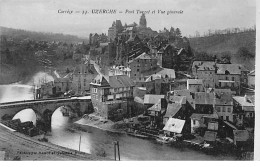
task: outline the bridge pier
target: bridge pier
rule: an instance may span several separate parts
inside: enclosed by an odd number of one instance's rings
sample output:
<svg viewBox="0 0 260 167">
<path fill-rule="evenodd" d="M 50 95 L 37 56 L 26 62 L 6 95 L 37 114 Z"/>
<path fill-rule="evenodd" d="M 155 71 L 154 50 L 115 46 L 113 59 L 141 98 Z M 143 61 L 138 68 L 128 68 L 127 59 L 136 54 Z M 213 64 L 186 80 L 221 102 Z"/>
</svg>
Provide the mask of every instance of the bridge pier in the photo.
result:
<svg viewBox="0 0 260 167">
<path fill-rule="evenodd" d="M 18 113 L 22 110 L 27 109 L 31 109 L 35 112 L 36 116 L 36 126 L 45 131 L 50 129 L 51 127 L 51 118 L 56 109 L 62 106 L 68 106 L 76 116 L 80 117 L 84 114 L 90 113 L 93 112 L 93 109 L 90 97 L 85 97 L 87 98 L 78 98 L 70 99 L 72 98 L 52 99 L 30 100 L 24 101 L 20 101 L 4 103 L 0 103 L 0 119 L 5 119 L 3 118 L 11 119 Z"/>
</svg>

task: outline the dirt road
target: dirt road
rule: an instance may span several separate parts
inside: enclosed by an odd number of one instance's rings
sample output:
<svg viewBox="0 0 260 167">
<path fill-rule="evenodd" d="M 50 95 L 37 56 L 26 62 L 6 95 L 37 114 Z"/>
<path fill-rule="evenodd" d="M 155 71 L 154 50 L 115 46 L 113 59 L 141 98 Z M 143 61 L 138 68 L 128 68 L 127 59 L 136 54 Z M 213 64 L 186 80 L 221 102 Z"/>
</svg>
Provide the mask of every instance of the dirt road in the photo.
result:
<svg viewBox="0 0 260 167">
<path fill-rule="evenodd" d="M 29 161 L 33 160 L 42 161 L 48 160 L 53 161 L 58 161 L 56 160 L 63 161 L 68 160 L 72 161 L 77 160 L 87 160 L 85 161 L 92 160 L 98 161 L 101 160 L 110 160 L 107 158 L 97 156 L 85 153 L 59 146 L 46 142 L 41 142 L 24 135 L 17 132 L 12 132 L 1 126 L 0 127 L 0 151 L 5 151 L 5 160 L 13 160 L 15 159 L 25 161 L 29 160 Z"/>
</svg>

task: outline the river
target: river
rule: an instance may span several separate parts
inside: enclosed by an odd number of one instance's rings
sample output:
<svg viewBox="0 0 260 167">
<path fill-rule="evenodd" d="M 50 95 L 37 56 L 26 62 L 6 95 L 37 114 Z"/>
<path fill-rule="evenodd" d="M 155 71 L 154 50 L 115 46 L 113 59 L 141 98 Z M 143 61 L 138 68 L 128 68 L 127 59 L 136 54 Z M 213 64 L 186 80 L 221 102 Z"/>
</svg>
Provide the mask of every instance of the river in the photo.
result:
<svg viewBox="0 0 260 167">
<path fill-rule="evenodd" d="M 109 158 L 114 158 L 114 148 L 113 141 L 119 141 L 120 149 L 121 160 L 236 160 L 236 157 L 231 155 L 209 155 L 202 152 L 197 151 L 187 148 L 177 148 L 170 146 L 159 144 L 154 141 L 150 140 L 141 139 L 125 135 L 126 134 L 117 134 L 100 130 L 92 127 L 85 126 L 83 130 L 75 129 L 75 123 L 67 117 L 63 117 L 59 108 L 54 113 L 52 117 L 52 128 L 51 132 L 47 136 L 49 142 L 62 146 L 77 150 L 79 150 L 79 142 L 81 138 L 80 150 L 88 153 L 95 154 L 104 151 Z M 33 99 L 33 84 L 40 84 L 33 81 L 40 81 L 39 77 L 40 78 L 44 77 L 48 81 L 53 79 L 52 77 L 46 74 L 41 73 L 37 73 L 32 80 L 32 81 L 27 84 L 19 84 L 19 83 L 7 85 L 0 85 L 0 102 L 4 102 L 25 100 L 29 100 Z M 35 118 L 34 112 L 30 109 L 26 109 L 16 115 L 17 118 L 21 118 L 22 121 L 34 120 Z"/>
</svg>

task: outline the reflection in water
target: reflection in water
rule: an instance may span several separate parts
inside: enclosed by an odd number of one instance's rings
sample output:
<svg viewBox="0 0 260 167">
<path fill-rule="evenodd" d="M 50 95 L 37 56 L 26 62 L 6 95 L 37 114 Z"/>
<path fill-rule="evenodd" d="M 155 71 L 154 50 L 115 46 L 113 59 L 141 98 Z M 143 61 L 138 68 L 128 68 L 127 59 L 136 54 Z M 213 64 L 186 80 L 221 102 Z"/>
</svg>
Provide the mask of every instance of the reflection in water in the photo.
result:
<svg viewBox="0 0 260 167">
<path fill-rule="evenodd" d="M 149 140 L 145 140 L 128 136 L 124 134 L 117 134 L 104 131 L 90 127 L 84 126 L 84 131 L 80 130 L 73 122 L 72 120 L 67 117 L 63 117 L 61 111 L 61 107 L 53 113 L 52 118 L 52 128 L 51 132 L 47 136 L 49 142 L 62 146 L 77 150 L 79 149 L 79 144 L 80 136 L 81 134 L 81 146 L 80 150 L 89 153 L 96 154 L 100 150 L 104 150 L 108 157 L 113 158 L 114 154 L 114 150 L 113 141 L 119 141 L 121 157 L 122 160 L 235 160 L 236 157 L 229 155 L 208 155 L 204 153 L 197 151 L 192 150 L 188 148 L 175 148 L 170 146 L 164 145 L 159 144 L 154 141 Z M 17 85 L 0 85 L 0 102 L 14 101 L 21 100 L 26 100 L 33 99 L 33 94 L 32 90 L 30 86 L 15 84 Z M 33 119 L 33 116 L 29 117 Z"/>
</svg>

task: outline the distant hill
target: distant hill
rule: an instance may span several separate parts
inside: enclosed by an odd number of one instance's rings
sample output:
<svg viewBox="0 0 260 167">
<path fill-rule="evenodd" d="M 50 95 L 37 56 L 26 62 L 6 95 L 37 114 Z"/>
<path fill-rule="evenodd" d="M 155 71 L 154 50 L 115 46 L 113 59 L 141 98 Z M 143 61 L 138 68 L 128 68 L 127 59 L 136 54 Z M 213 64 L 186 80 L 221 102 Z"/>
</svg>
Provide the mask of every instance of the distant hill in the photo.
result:
<svg viewBox="0 0 260 167">
<path fill-rule="evenodd" d="M 0 26 L 0 35 L 3 36 L 11 37 L 18 40 L 23 40 L 28 38 L 32 40 L 39 41 L 46 41 L 50 42 L 54 41 L 58 41 L 70 43 L 76 43 L 85 41 L 86 43 L 87 39 L 85 38 L 80 38 L 76 36 L 72 35 L 67 35 L 59 33 L 51 33 L 37 32 L 24 30 L 18 29 L 9 28 L 3 27 Z"/>
<path fill-rule="evenodd" d="M 191 47 L 194 51 L 199 52 L 205 52 L 209 54 L 218 55 L 225 52 L 229 52 L 231 55 L 231 62 L 234 63 L 239 63 L 243 64 L 250 70 L 254 69 L 255 61 L 256 36 L 256 31 L 245 31 L 247 32 L 242 32 L 226 34 L 218 34 L 210 36 L 204 37 L 199 37 L 191 38 L 189 39 Z M 245 55 L 241 56 L 240 53 L 241 48 L 248 51 L 249 56 Z"/>
</svg>

